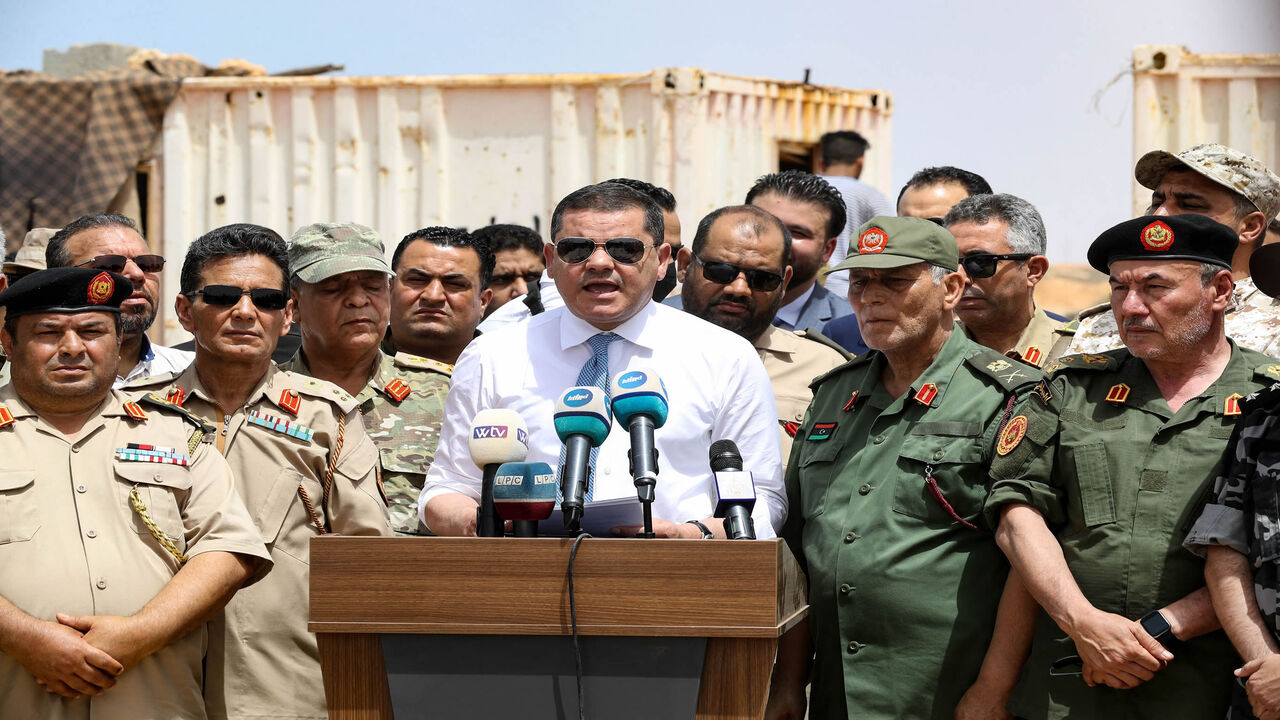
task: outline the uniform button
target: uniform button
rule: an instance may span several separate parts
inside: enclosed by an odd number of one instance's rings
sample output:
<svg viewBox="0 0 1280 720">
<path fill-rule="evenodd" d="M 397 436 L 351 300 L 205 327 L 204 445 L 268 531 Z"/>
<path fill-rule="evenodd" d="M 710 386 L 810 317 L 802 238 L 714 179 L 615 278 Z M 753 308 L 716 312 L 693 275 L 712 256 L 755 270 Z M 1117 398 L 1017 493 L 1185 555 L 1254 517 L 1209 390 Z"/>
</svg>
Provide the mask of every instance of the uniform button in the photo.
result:
<svg viewBox="0 0 1280 720">
<path fill-rule="evenodd" d="M 847 649 L 849 654 L 853 655 L 858 653 L 863 646 L 862 644 L 855 641 L 856 642 L 850 642 Z"/>
<path fill-rule="evenodd" d="M 858 488 L 858 492 L 862 495 L 867 495 L 873 490 L 873 486 L 869 484 L 864 484 Z"/>
<path fill-rule="evenodd" d="M 847 544 L 852 543 L 856 540 L 860 538 L 860 534 L 850 532 L 844 536 L 844 542 Z"/>
<path fill-rule="evenodd" d="M 102 579 L 97 581 L 96 586 L 98 589 L 102 590 L 106 589 L 107 585 L 106 581 Z"/>
<path fill-rule="evenodd" d="M 80 493 L 85 493 L 87 490 L 86 486 L 82 484 L 76 486 L 76 491 Z"/>
<path fill-rule="evenodd" d="M 939 450 L 934 453 L 934 460 L 942 460 L 945 455 L 945 451 Z"/>
<path fill-rule="evenodd" d="M 161 475 L 157 473 L 153 475 L 153 480 L 157 483 L 163 483 L 163 479 Z"/>
<path fill-rule="evenodd" d="M 603 471 L 605 475 L 611 475 L 611 467 L 605 467 Z"/>
<path fill-rule="evenodd" d="M 91 538 L 96 538 L 97 534 L 96 531 L 91 529 L 86 532 L 87 537 Z"/>
<path fill-rule="evenodd" d="M 856 588 L 846 583 L 840 586 L 840 592 L 843 594 L 847 594 L 851 592 Z"/>
<path fill-rule="evenodd" d="M 873 440 L 873 444 L 882 444 L 885 440 L 885 435 L 877 435 Z"/>
<path fill-rule="evenodd" d="M 73 453 L 77 453 L 81 450 L 79 446 L 74 446 L 70 449 Z"/>
</svg>

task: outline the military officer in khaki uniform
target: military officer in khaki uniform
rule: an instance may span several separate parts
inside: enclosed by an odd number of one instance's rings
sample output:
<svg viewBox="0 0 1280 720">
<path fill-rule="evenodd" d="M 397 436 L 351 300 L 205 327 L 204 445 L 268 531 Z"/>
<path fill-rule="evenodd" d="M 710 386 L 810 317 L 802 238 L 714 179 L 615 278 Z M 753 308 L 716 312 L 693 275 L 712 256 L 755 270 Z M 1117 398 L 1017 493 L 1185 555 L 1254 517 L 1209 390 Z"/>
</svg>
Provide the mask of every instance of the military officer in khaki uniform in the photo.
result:
<svg viewBox="0 0 1280 720">
<path fill-rule="evenodd" d="M 417 516 L 418 495 L 436 450 L 453 366 L 401 352 L 389 357 L 378 348 L 388 325 L 391 271 L 380 236 L 372 228 L 350 223 L 318 223 L 297 230 L 289 241 L 290 284 L 295 313 L 301 327 L 302 348 L 282 369 L 330 381 L 356 397 L 366 431 L 378 449 L 382 484 L 389 502 L 392 528 L 400 535 L 430 535 L 429 531 Z"/>
<path fill-rule="evenodd" d="M 760 356 L 771 381 L 777 406 L 783 461 L 789 455 L 791 443 L 813 394 L 808 385 L 817 377 L 849 360 L 848 353 L 817 332 L 784 330 L 770 325 L 782 301 L 791 273 L 790 232 L 774 215 L 752 205 L 725 207 L 712 212 L 700 222 L 691 247 L 682 248 L 677 255 L 678 279 L 683 284 L 679 295 L 668 298 L 665 302 L 734 332 L 752 342 Z"/>
<path fill-rule="evenodd" d="M 182 268 L 181 293 L 176 302 L 177 317 L 195 337 L 196 359 L 181 375 L 153 380 L 156 391 L 216 425 L 216 443 L 235 471 L 237 485 L 276 563 L 266 580 L 235 599 L 214 623 L 208 658 L 209 676 L 205 693 L 211 718 L 259 717 L 324 718 L 327 714 L 315 636 L 306 630 L 310 539 L 320 534 L 391 535 L 386 508 L 376 477 L 377 450 L 363 428 L 354 398 L 334 384 L 276 369 L 270 358 L 278 338 L 287 331 L 291 314 L 287 294 L 288 262 L 285 242 L 271 230 L 251 225 L 232 225 L 211 231 L 191 244 Z"/>
<path fill-rule="evenodd" d="M 112 390 L 120 345 L 119 306 L 133 291 L 128 279 L 98 269 L 62 268 L 28 275 L 0 296 L 8 313 L 1 339 L 14 364 L 11 384 L 0 389 L 0 453 L 5 459 L 0 475 L 0 718 L 204 718 L 202 661 L 208 636 L 204 625 L 246 581 L 251 582 L 271 568 L 266 550 L 236 490 L 229 466 L 210 444 L 211 428 L 156 397 L 132 398 Z"/>
<path fill-rule="evenodd" d="M 1134 174 L 1140 184 L 1152 190 L 1151 204 L 1147 212 L 1154 215 L 1201 214 L 1228 225 L 1238 233 L 1238 244 L 1231 258 L 1231 268 L 1235 286 L 1225 314 L 1225 334 L 1242 346 L 1272 356 L 1280 356 L 1280 301 L 1260 292 L 1250 276 L 1249 257 L 1265 240 L 1268 224 L 1280 214 L 1280 178 L 1260 161 L 1237 150 L 1216 143 L 1199 145 L 1175 155 L 1166 151 L 1153 151 L 1146 154 L 1136 164 Z M 1083 310 L 1068 329 L 1074 335 L 1068 353 L 1098 353 L 1121 347 L 1122 343 L 1110 305 L 1106 303 Z"/>
<path fill-rule="evenodd" d="M 1048 271 L 1046 232 L 1040 213 L 1028 202 L 1010 194 L 983 194 L 965 198 L 952 207 L 944 220 L 944 225 L 955 236 L 965 277 L 965 291 L 956 312 L 968 336 L 979 343 L 1039 368 L 1062 355 L 1071 337 L 1061 331 L 1066 319 L 1051 316 L 1035 304 L 1034 289 Z"/>
<path fill-rule="evenodd" d="M 1222 321 L 1232 290 L 1230 263 L 1239 241 L 1233 229 L 1200 215 L 1146 216 L 1122 223 L 1101 234 L 1088 251 L 1089 264 L 1110 275 L 1112 306 L 1127 348 L 1100 354 L 1066 356 L 1048 368 L 1053 374 L 1020 404 L 998 444 L 986 514 L 998 526 L 997 539 L 1044 612 L 1035 620 L 1033 642 L 1009 709 L 1023 718 L 1223 718 L 1237 661 L 1210 605 L 1202 561 L 1182 548 L 1182 541 L 1206 500 L 1243 397 L 1280 377 L 1276 361 L 1227 340 Z"/>
<path fill-rule="evenodd" d="M 783 637 L 766 718 L 803 718 L 805 679 L 812 658 L 812 718 L 926 718 L 950 720 L 978 678 L 993 630 L 1008 566 L 981 515 L 995 439 L 1009 418 L 1010 395 L 1030 388 L 1043 374 L 955 332 L 954 311 L 966 284 L 957 269 L 958 248 L 949 232 L 926 219 L 877 217 L 860 227 L 852 254 L 832 271 L 850 271 L 849 298 L 870 351 L 814 381 L 814 399 L 796 437 L 785 475 L 790 511 L 782 535 L 808 571 L 810 614 L 801 631 Z M 998 708 L 1005 688 L 980 688 L 968 702 Z"/>
</svg>

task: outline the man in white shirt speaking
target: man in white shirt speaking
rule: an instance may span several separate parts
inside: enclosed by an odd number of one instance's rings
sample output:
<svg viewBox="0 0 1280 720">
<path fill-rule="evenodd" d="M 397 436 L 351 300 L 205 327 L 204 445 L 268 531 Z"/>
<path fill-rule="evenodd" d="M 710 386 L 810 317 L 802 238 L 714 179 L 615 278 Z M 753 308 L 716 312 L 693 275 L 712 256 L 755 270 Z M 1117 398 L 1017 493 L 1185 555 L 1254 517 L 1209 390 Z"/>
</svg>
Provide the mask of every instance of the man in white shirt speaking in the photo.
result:
<svg viewBox="0 0 1280 720">
<path fill-rule="evenodd" d="M 734 333 L 651 300 L 654 286 L 671 260 L 660 209 L 649 197 L 619 183 L 599 183 L 570 193 L 555 209 L 551 223 L 552 243 L 545 246 L 547 269 L 566 305 L 481 336 L 466 347 L 455 368 L 439 447 L 418 502 L 423 519 L 437 535 L 474 535 L 482 472 L 470 461 L 468 442 L 472 418 L 482 409 L 505 408 L 518 412 L 529 427 L 529 462 L 545 462 L 558 468 L 562 444 L 552 424 L 555 401 L 564 390 L 579 384 L 586 365 L 601 369 L 606 379 L 626 370 L 644 368 L 657 373 L 667 388 L 669 418 L 654 434 L 659 464 L 652 524 L 658 537 L 725 537 L 721 521 L 713 519 L 713 483 L 707 449 L 716 440 L 733 440 L 741 451 L 744 469 L 753 472 L 757 497 L 753 513 L 758 538 L 774 537 L 786 514 L 775 406 L 769 379 L 751 344 Z M 588 501 L 636 495 L 626 455 L 630 443 L 627 429 L 615 424 L 598 452 Z M 615 528 L 619 534 L 633 535 L 639 528 Z"/>
</svg>

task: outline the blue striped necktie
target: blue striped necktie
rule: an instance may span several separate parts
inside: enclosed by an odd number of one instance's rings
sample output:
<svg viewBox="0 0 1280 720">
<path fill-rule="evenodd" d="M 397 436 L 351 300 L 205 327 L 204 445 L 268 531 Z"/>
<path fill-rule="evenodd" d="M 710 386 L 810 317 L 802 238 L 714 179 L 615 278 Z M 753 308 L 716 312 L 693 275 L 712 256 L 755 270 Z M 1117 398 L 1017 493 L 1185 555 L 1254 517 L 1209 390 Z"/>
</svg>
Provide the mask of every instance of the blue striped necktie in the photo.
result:
<svg viewBox="0 0 1280 720">
<path fill-rule="evenodd" d="M 609 375 L 608 348 L 611 343 L 622 338 L 610 332 L 595 334 L 587 340 L 593 354 L 581 369 L 576 382 L 576 386 L 594 386 L 600 388 L 607 398 L 609 394 Z M 584 502 L 590 502 L 593 496 L 594 474 L 599 448 L 593 447 L 590 451 L 590 465 L 593 470 L 593 480 L 589 482 L 584 497 Z M 565 449 L 562 444 L 557 471 L 565 465 Z M 557 499 L 562 499 L 558 488 Z"/>
</svg>

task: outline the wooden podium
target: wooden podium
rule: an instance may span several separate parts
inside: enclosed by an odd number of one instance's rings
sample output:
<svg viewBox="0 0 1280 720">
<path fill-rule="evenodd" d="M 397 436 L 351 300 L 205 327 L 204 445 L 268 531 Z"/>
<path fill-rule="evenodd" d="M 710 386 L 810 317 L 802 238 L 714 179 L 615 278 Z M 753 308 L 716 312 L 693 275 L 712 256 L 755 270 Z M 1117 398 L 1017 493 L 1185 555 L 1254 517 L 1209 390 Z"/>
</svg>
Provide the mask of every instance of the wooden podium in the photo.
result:
<svg viewBox="0 0 1280 720">
<path fill-rule="evenodd" d="M 572 540 L 551 538 L 366 538 L 325 536 L 311 540 L 310 630 L 317 633 L 330 719 L 389 719 L 394 717 L 381 636 L 571 636 L 567 572 Z M 585 638 L 706 638 L 696 695 L 697 720 L 762 718 L 778 638 L 807 614 L 802 575 L 783 541 L 706 541 L 591 538 L 580 545 L 573 572 L 579 636 Z M 540 642 L 573 644 L 568 637 Z"/>
</svg>

